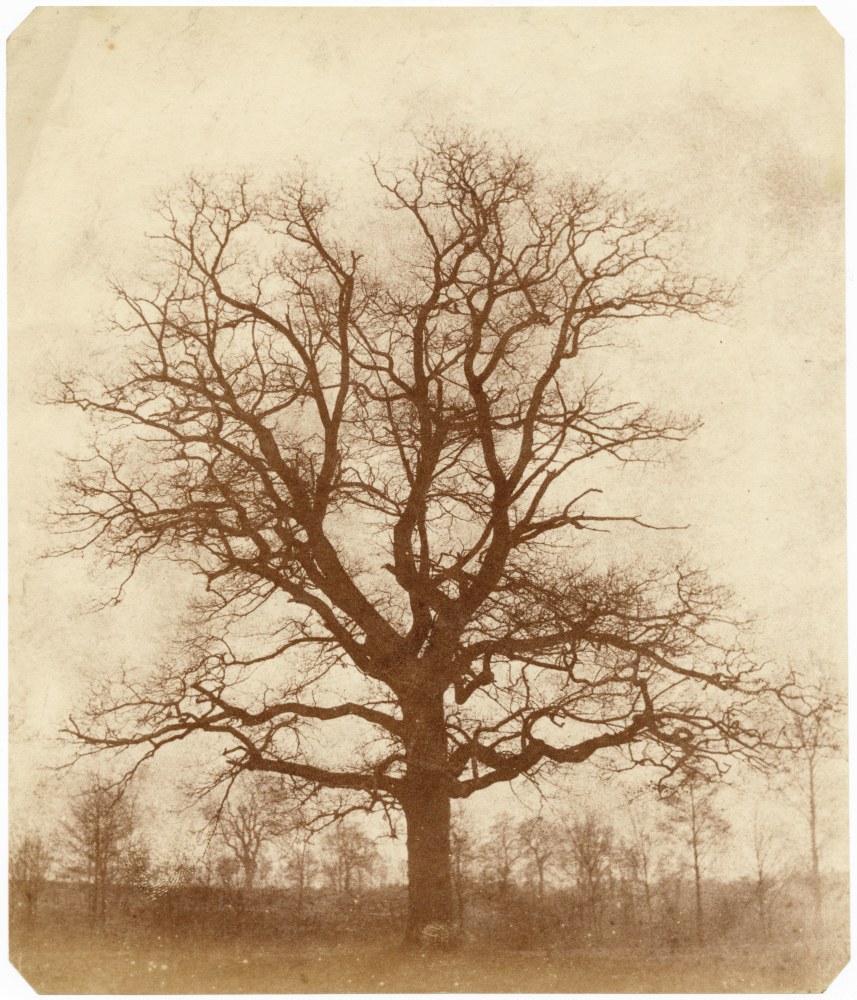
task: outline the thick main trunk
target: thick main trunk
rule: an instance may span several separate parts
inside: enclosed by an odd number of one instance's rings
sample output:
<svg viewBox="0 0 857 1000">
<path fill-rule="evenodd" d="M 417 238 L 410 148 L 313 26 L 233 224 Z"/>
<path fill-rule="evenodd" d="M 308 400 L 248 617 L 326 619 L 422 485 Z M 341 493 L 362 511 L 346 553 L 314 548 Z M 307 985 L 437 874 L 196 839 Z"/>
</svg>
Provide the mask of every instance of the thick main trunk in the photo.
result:
<svg viewBox="0 0 857 1000">
<path fill-rule="evenodd" d="M 416 797 L 406 806 L 408 867 L 408 896 L 409 900 L 407 940 L 438 944 L 447 944 L 452 934 L 454 907 L 450 860 L 450 801 L 446 793 L 438 794 L 435 789 L 424 788 L 425 795 Z"/>
<path fill-rule="evenodd" d="M 407 934 L 407 941 L 445 947 L 453 940 L 454 898 L 451 865 L 451 815 L 445 722 L 442 694 L 421 699 L 404 712 L 410 731 L 408 754 L 407 789 L 402 801 L 407 827 L 408 885 L 409 900 Z"/>
</svg>

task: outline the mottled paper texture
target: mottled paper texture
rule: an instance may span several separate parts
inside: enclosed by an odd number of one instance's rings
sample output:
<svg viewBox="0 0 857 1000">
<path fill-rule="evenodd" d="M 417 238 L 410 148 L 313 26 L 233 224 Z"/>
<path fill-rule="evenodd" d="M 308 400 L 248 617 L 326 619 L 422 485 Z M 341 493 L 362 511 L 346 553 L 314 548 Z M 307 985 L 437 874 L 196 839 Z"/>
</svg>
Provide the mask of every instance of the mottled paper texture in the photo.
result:
<svg viewBox="0 0 857 1000">
<path fill-rule="evenodd" d="M 732 593 L 729 614 L 751 619 L 754 657 L 843 690 L 846 671 L 844 364 L 844 128 L 842 39 L 813 8 L 182 9 L 36 8 L 8 43 L 10 698 L 10 832 L 13 856 L 26 838 L 48 851 L 37 906 L 30 907 L 12 870 L 12 960 L 38 992 L 626 992 L 819 991 L 847 961 L 847 816 L 844 738 L 818 752 L 816 819 L 822 902 L 815 905 L 804 777 L 768 779 L 736 768 L 717 802 L 727 827 L 714 840 L 703 874 L 708 925 L 702 943 L 693 936 L 693 868 L 674 818 L 648 793 L 657 862 L 651 875 L 656 919 L 642 932 L 646 907 L 633 855 L 628 789 L 642 795 L 638 775 L 609 777 L 590 764 L 536 794 L 525 780 L 466 803 L 459 821 L 469 850 L 452 857 L 461 896 L 456 951 L 398 951 L 405 918 L 405 849 L 371 819 L 348 819 L 380 859 L 346 906 L 331 870 L 346 849 L 328 830 L 313 841 L 317 867 L 306 885 L 314 921 L 295 929 L 293 866 L 273 840 L 251 904 L 238 893 L 215 920 L 219 935 L 187 920 L 178 882 L 129 903 L 112 874 L 107 926 L 88 933 L 82 871 L 68 827 L 81 828 L 80 800 L 93 773 L 117 775 L 108 751 L 67 769 L 76 745 L 61 734 L 96 680 L 163 661 L 200 584 L 174 562 L 144 561 L 118 604 L 91 611 L 116 591 L 116 574 L 86 555 L 53 558 L 66 457 L 86 454 L 91 432 L 80 409 L 52 405 L 64 376 L 117 371 L 127 347 L 108 330 L 116 282 L 130 287 L 154 256 L 158 198 L 194 177 L 209 185 L 246 172 L 261 191 L 305 166 L 337 204 L 331 235 L 372 253 L 393 231 L 371 163 L 406 164 L 428 132 L 470 133 L 526 153 L 544 177 L 593 180 L 681 226 L 681 266 L 731 287 L 731 306 L 709 323 L 683 316 L 628 325 L 627 346 L 593 360 L 620 397 L 699 421 L 690 439 L 598 481 L 628 516 L 685 530 L 667 534 L 617 525 L 591 544 L 625 564 L 685 553 Z M 223 749 L 194 748 L 157 757 L 133 792 L 134 835 L 164 872 L 170 858 L 208 851 L 209 884 L 221 904 L 231 889 L 211 865 L 230 850 L 188 805 L 188 789 Z M 614 819 L 610 863 L 600 859 L 619 933 L 605 909 L 595 934 L 585 923 L 581 869 L 568 852 L 591 808 Z M 541 816 L 553 832 L 546 875 L 521 839 L 523 821 Z M 509 895 L 489 896 L 505 835 L 518 838 Z M 741 933 L 731 897 L 755 930 Z"/>
</svg>

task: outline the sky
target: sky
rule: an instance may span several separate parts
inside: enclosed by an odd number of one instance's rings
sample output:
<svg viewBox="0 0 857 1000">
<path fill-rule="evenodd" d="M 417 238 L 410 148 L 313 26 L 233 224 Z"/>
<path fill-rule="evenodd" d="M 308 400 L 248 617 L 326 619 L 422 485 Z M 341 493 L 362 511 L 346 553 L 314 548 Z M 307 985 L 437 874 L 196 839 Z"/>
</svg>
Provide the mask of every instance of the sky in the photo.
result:
<svg viewBox="0 0 857 1000">
<path fill-rule="evenodd" d="M 810 8 L 357 10 L 40 8 L 15 32 L 9 44 L 10 550 L 12 817 L 51 786 L 45 767 L 66 758 L 54 738 L 71 706 L 84 692 L 83 676 L 122 661 L 156 658 L 189 589 L 172 568 L 146 567 L 122 606 L 95 615 L 85 611 L 105 590 L 86 560 L 42 558 L 53 542 L 45 527 L 65 453 L 80 447 L 83 427 L 76 416 L 41 404 L 55 371 L 95 366 L 106 353 L 102 316 L 110 308 L 109 275 L 131 276 L 145 264 L 154 197 L 194 172 L 211 176 L 248 170 L 262 180 L 306 162 L 337 192 L 352 219 L 378 202 L 368 162 L 375 153 L 395 161 L 413 150 L 413 135 L 433 123 L 469 125 L 524 148 L 547 170 L 599 179 L 684 221 L 689 264 L 737 283 L 736 302 L 723 324 L 660 324 L 628 355 L 622 375 L 648 401 L 700 416 L 703 427 L 667 464 L 624 473 L 621 490 L 667 523 L 688 523 L 681 543 L 736 594 L 736 606 L 755 616 L 761 655 L 842 674 L 845 669 L 843 123 L 842 41 L 819 14 Z"/>
</svg>

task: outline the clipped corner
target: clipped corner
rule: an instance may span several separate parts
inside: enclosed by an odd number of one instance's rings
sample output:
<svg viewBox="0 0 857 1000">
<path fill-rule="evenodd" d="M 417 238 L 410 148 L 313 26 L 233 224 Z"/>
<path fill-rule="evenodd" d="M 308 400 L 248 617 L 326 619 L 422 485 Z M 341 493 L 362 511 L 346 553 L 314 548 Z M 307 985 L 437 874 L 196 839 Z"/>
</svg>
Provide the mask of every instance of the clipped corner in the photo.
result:
<svg viewBox="0 0 857 1000">
<path fill-rule="evenodd" d="M 844 4 L 821 4 L 806 9 L 806 13 L 826 32 L 830 33 L 840 46 L 844 46 L 845 31 L 843 22 L 844 16 Z"/>
<path fill-rule="evenodd" d="M 2 994 L 12 1000 L 19 1000 L 19 998 L 30 998 L 38 995 L 37 989 L 24 975 L 18 967 L 14 960 L 14 956 L 10 956 L 4 964 L 0 963 L 0 984 L 2 984 Z"/>
<path fill-rule="evenodd" d="M 7 52 L 10 56 L 14 45 L 20 43 L 27 44 L 34 34 L 42 31 L 46 21 L 52 14 L 53 8 L 37 6 L 30 9 L 6 36 Z"/>
<path fill-rule="evenodd" d="M 857 972 L 851 962 L 850 952 L 844 956 L 843 963 L 838 972 L 834 973 L 826 986 L 820 986 L 820 988 L 830 1000 L 843 1000 L 857 995 Z"/>
</svg>

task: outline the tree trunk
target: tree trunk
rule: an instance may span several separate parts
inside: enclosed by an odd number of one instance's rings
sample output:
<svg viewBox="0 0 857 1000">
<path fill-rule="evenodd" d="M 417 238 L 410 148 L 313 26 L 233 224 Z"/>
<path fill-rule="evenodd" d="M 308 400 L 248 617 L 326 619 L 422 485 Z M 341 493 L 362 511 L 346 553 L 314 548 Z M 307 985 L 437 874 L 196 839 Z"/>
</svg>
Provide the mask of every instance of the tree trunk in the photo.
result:
<svg viewBox="0 0 857 1000">
<path fill-rule="evenodd" d="M 102 932 L 106 925 L 107 893 L 107 882 L 106 873 L 102 872 L 99 877 L 97 892 L 98 892 L 97 901 L 97 926 Z"/>
<path fill-rule="evenodd" d="M 450 800 L 445 792 L 424 785 L 423 792 L 409 799 L 404 809 L 407 825 L 408 875 L 409 906 L 407 936 L 408 941 L 447 944 L 451 935 L 454 915 L 453 894 L 450 866 Z"/>
<path fill-rule="evenodd" d="M 454 918 L 454 898 L 451 868 L 451 808 L 447 769 L 447 747 L 442 693 L 422 697 L 412 705 L 403 705 L 403 716 L 409 731 L 407 762 L 407 789 L 402 801 L 407 827 L 408 877 L 409 910 L 406 937 L 409 942 L 445 947 L 451 943 Z"/>
<path fill-rule="evenodd" d="M 694 792 L 693 785 L 690 789 L 691 842 L 693 861 L 695 889 L 696 919 L 696 939 L 698 944 L 703 944 L 703 909 L 700 858 L 700 829 L 701 823 Z"/>
<path fill-rule="evenodd" d="M 808 762 L 808 795 L 811 863 L 812 890 L 815 913 L 817 920 L 821 909 L 821 884 L 817 827 L 817 809 L 815 773 L 815 761 L 811 758 Z"/>
<path fill-rule="evenodd" d="M 646 930 L 647 934 L 651 934 L 654 928 L 653 905 L 647 865 L 645 865 L 643 870 L 644 880 L 644 895 L 646 911 Z"/>
<path fill-rule="evenodd" d="M 767 890 L 761 875 L 757 881 L 757 903 L 759 914 L 760 925 L 762 930 L 762 935 L 766 940 L 769 936 L 769 924 L 768 909 L 766 900 Z"/>
<path fill-rule="evenodd" d="M 695 882 L 696 938 L 698 944 L 703 944 L 703 912 L 702 897 L 701 876 L 698 859 L 694 849 L 694 878 Z"/>
<path fill-rule="evenodd" d="M 257 873 L 257 864 L 255 860 L 251 859 L 245 859 L 243 866 L 244 870 L 244 883 L 243 887 L 245 894 L 249 896 L 253 890 Z"/>
<path fill-rule="evenodd" d="M 299 856 L 298 871 L 298 892 L 296 916 L 296 920 L 299 925 L 303 925 L 306 888 L 307 846 L 305 842 L 301 847 Z"/>
</svg>

